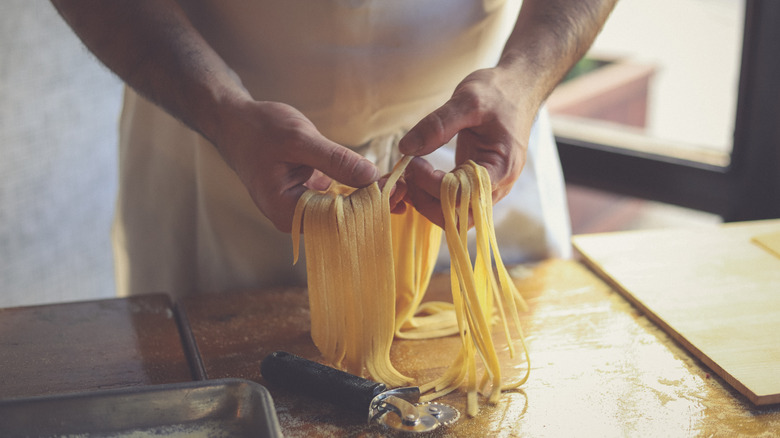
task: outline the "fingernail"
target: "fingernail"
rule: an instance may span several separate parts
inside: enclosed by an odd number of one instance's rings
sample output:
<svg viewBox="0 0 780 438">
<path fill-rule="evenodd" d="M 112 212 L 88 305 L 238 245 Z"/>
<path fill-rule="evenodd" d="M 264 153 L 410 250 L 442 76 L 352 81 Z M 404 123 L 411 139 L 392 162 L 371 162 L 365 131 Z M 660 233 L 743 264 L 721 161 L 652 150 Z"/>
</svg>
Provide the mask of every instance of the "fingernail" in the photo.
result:
<svg viewBox="0 0 780 438">
<path fill-rule="evenodd" d="M 379 179 L 379 172 L 375 165 L 368 160 L 364 159 L 358 167 L 353 174 L 353 178 L 361 185 L 366 185 L 371 183 Z"/>
</svg>

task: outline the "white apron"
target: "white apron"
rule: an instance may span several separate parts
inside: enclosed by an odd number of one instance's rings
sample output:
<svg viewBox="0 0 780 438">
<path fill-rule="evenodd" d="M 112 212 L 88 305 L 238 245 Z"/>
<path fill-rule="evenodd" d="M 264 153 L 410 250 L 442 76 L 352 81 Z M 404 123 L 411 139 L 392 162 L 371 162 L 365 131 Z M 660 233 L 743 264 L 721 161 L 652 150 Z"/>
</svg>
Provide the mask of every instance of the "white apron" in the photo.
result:
<svg viewBox="0 0 780 438">
<path fill-rule="evenodd" d="M 257 100 L 275 100 L 290 104 L 306 115 L 327 138 L 359 151 L 387 171 L 398 157 L 397 140 L 413 125 L 448 99 L 458 82 L 474 70 L 495 65 L 519 7 L 519 0 L 270 0 L 251 2 L 192 0 L 181 2 L 199 31 L 237 73 L 245 86 Z M 279 233 L 254 205 L 245 188 L 209 142 L 130 90 L 126 90 L 120 128 L 120 183 L 113 233 L 118 292 L 120 296 L 161 291 L 176 297 L 191 293 L 212 292 L 304 283 L 306 270 L 302 263 L 293 268 L 290 235 Z M 569 256 L 569 225 L 560 166 L 546 113 L 541 113 L 532 133 L 527 163 L 513 191 L 495 207 L 495 221 L 505 263 Z M 428 157 L 438 167 L 449 171 L 453 166 L 454 150 L 450 144 Z"/>
</svg>

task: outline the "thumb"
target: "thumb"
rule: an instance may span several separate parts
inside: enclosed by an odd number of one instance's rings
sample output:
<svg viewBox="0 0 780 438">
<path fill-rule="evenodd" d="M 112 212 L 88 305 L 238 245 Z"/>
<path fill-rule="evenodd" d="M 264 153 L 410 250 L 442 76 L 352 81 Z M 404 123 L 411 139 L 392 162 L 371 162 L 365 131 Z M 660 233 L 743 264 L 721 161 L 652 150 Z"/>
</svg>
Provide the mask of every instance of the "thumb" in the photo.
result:
<svg viewBox="0 0 780 438">
<path fill-rule="evenodd" d="M 301 163 L 320 171 L 329 177 L 343 184 L 353 187 L 364 187 L 379 179 L 380 173 L 377 167 L 370 161 L 354 151 L 336 143 L 321 137 L 320 141 L 315 141 L 301 158 Z"/>
<path fill-rule="evenodd" d="M 478 121 L 473 119 L 475 114 L 462 99 L 458 99 L 457 95 L 443 105 L 425 117 L 412 128 L 399 142 L 399 149 L 402 154 L 419 156 L 429 154 L 451 140 L 456 134 L 462 130 L 476 125 Z"/>
</svg>

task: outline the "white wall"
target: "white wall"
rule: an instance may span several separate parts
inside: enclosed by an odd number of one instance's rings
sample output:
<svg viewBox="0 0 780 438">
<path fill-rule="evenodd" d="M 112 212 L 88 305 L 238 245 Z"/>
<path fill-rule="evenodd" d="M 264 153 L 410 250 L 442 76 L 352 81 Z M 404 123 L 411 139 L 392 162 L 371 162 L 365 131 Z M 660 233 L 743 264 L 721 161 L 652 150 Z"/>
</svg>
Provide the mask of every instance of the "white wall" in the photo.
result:
<svg viewBox="0 0 780 438">
<path fill-rule="evenodd" d="M 46 0 L 3 0 L 0 4 L 0 307 L 105 297 L 114 295 L 113 268 L 109 234 L 116 187 L 116 134 L 122 84 L 90 55 Z"/>
</svg>

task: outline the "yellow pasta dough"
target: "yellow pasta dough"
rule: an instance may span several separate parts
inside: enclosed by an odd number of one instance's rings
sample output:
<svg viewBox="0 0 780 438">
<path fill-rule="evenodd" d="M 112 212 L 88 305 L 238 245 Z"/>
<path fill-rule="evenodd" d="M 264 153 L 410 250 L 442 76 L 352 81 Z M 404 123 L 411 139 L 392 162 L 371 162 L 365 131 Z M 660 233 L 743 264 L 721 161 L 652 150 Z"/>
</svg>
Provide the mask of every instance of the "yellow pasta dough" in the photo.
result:
<svg viewBox="0 0 780 438">
<path fill-rule="evenodd" d="M 356 190 L 335 186 L 324 192 L 307 191 L 298 202 L 293 221 L 294 256 L 297 262 L 301 227 L 304 232 L 312 326 L 310 335 L 327 362 L 354 374 L 367 376 L 392 386 L 408 385 L 411 380 L 397 371 L 390 361 L 390 348 L 394 337 L 414 339 L 459 335 L 462 341 L 449 369 L 438 379 L 421 385 L 425 400 L 432 400 L 465 385 L 469 415 L 475 415 L 478 409 L 477 394 L 484 391 L 490 402 L 497 401 L 502 390 L 519 386 L 527 380 L 530 363 L 523 378 L 510 383 L 504 381 L 493 338 L 493 321 L 497 315 L 513 358 L 515 354 L 507 316 L 511 317 L 526 355 L 518 314 L 526 306 L 501 260 L 493 226 L 490 180 L 486 170 L 472 162 L 466 163 L 445 176 L 441 190 L 442 209 L 445 217 L 445 235 L 450 252 L 452 302 L 422 302 L 438 255 L 442 230 L 409 206 L 404 214 L 390 215 L 389 193 L 411 158 L 405 157 L 396 166 L 382 190 L 376 184 Z M 469 212 L 473 218 L 477 245 L 473 262 L 468 251 L 467 238 Z M 482 364 L 482 377 L 477 376 L 477 358 Z"/>
<path fill-rule="evenodd" d="M 505 382 L 502 376 L 501 367 L 493 340 L 492 312 L 497 311 L 512 357 L 516 355 L 507 319 L 507 313 L 511 316 L 526 357 L 528 356 L 522 334 L 518 312 L 526 306 L 508 273 L 501 259 L 493 226 L 490 179 L 485 169 L 469 161 L 444 177 L 441 190 L 441 199 L 445 222 L 445 232 L 451 260 L 451 286 L 454 306 L 462 343 L 457 359 L 442 377 L 421 387 L 423 391 L 433 391 L 425 397 L 432 400 L 465 384 L 467 389 L 468 413 L 475 416 L 477 409 L 477 393 L 490 385 L 490 391 L 487 395 L 490 402 L 497 402 L 501 391 L 519 386 L 527 380 L 530 367 L 528 362 L 525 375 L 515 382 Z M 476 234 L 476 256 L 472 265 L 467 246 L 467 236 L 469 211 L 473 217 Z M 478 380 L 476 368 L 477 355 L 484 366 L 484 375 Z"/>
</svg>

